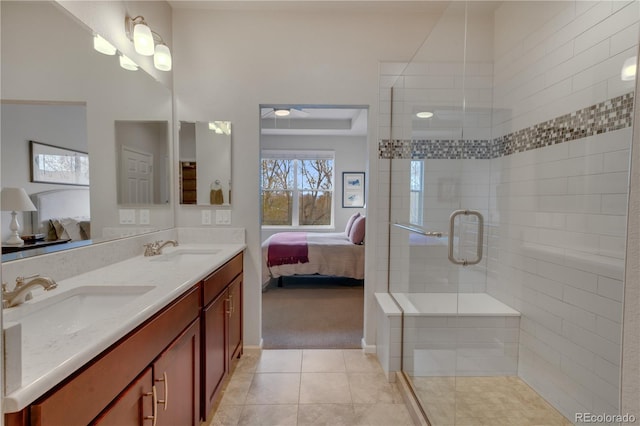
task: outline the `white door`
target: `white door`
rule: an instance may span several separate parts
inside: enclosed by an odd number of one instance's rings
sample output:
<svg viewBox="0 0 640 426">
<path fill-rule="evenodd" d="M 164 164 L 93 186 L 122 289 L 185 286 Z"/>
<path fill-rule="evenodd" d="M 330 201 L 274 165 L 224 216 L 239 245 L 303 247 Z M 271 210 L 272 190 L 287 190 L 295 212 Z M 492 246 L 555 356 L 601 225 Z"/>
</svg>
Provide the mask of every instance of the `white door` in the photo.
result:
<svg viewBox="0 0 640 426">
<path fill-rule="evenodd" d="M 152 203 L 153 195 L 153 155 L 149 153 L 143 152 L 123 145 L 122 150 L 122 163 L 123 167 L 121 179 L 122 196 L 121 202 L 127 204 L 148 204 Z"/>
</svg>

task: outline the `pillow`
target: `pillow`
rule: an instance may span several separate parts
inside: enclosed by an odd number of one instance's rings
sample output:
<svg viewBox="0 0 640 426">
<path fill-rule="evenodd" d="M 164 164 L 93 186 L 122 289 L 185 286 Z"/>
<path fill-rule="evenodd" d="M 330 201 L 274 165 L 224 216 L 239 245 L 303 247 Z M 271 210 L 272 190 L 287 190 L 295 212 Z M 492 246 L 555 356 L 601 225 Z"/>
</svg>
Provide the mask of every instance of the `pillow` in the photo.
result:
<svg viewBox="0 0 640 426">
<path fill-rule="evenodd" d="M 365 232 L 365 216 L 361 216 L 356 218 L 351 228 L 349 235 L 349 240 L 354 244 L 361 244 L 364 242 Z"/>
<path fill-rule="evenodd" d="M 66 239 L 70 237 L 66 234 L 64 227 L 60 221 L 60 219 L 51 219 L 50 222 L 52 226 L 55 231 L 56 238 L 54 239 Z"/>
<path fill-rule="evenodd" d="M 58 221 L 64 228 L 63 236 L 66 236 L 66 238 L 69 238 L 74 241 L 81 240 L 83 239 L 78 221 L 72 218 L 62 218 Z"/>
<path fill-rule="evenodd" d="M 356 212 L 348 219 L 345 230 L 345 233 L 348 237 L 350 233 L 350 231 L 354 222 L 360 215 L 360 213 L 358 212 Z"/>
</svg>

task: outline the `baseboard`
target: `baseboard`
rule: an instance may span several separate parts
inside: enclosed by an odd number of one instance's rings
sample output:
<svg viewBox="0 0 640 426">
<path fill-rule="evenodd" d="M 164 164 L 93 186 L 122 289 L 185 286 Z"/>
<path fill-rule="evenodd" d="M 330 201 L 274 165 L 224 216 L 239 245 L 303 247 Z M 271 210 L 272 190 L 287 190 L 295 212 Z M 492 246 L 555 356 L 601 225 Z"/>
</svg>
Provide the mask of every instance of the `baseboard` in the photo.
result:
<svg viewBox="0 0 640 426">
<path fill-rule="evenodd" d="M 244 345 L 244 349 L 253 350 L 261 350 L 263 346 L 263 340 L 261 337 L 259 345 Z"/>
<path fill-rule="evenodd" d="M 362 348 L 364 353 L 375 354 L 377 353 L 376 346 L 377 345 L 367 345 L 367 344 L 364 338 L 362 338 L 361 342 L 361 346 Z"/>
</svg>

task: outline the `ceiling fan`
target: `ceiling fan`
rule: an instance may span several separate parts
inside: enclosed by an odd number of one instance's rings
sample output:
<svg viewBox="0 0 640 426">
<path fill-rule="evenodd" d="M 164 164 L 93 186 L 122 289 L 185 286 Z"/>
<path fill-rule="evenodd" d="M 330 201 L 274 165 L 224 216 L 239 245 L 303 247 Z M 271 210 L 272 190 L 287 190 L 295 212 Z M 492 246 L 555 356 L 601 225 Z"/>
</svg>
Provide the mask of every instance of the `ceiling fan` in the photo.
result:
<svg viewBox="0 0 640 426">
<path fill-rule="evenodd" d="M 301 108 L 291 107 L 275 107 L 271 108 L 262 108 L 262 118 L 297 118 L 306 117 L 310 114 Z"/>
</svg>

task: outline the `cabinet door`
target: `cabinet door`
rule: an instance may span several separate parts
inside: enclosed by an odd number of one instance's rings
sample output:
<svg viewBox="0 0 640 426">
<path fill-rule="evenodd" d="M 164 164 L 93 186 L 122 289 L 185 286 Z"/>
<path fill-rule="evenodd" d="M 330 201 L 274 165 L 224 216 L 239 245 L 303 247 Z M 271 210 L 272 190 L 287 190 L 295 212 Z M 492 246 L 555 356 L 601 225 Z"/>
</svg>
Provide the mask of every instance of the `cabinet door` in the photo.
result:
<svg viewBox="0 0 640 426">
<path fill-rule="evenodd" d="M 243 276 L 241 273 L 230 285 L 228 290 L 229 294 L 230 307 L 229 326 L 228 330 L 229 338 L 229 343 L 228 352 L 230 360 L 239 357 L 242 353 L 242 307 L 243 299 L 242 290 Z"/>
<path fill-rule="evenodd" d="M 152 393 L 152 368 L 147 368 L 133 383 L 124 390 L 121 394 L 92 424 L 102 426 L 135 426 L 146 425 L 151 426 L 153 422 L 154 409 Z"/>
<path fill-rule="evenodd" d="M 227 335 L 226 330 L 228 326 L 228 292 L 224 291 L 207 307 L 203 311 L 204 340 L 203 361 L 203 378 L 204 382 L 203 397 L 203 411 L 202 415 L 205 419 L 211 409 L 218 390 L 228 372 L 228 368 Z"/>
<path fill-rule="evenodd" d="M 158 399 L 157 418 L 157 425 L 179 426 L 200 425 L 200 328 L 199 321 L 195 321 L 190 327 L 167 348 L 153 364 L 153 375 Z"/>
</svg>

